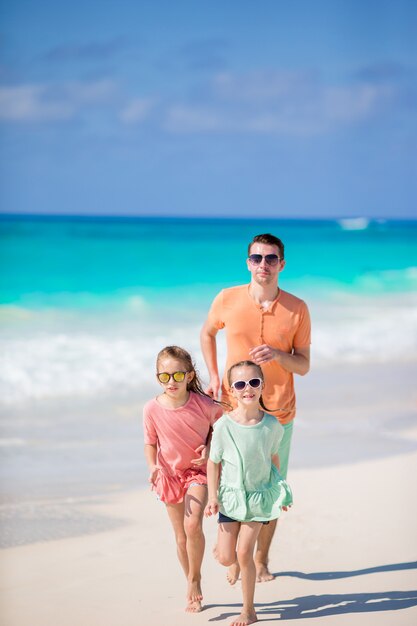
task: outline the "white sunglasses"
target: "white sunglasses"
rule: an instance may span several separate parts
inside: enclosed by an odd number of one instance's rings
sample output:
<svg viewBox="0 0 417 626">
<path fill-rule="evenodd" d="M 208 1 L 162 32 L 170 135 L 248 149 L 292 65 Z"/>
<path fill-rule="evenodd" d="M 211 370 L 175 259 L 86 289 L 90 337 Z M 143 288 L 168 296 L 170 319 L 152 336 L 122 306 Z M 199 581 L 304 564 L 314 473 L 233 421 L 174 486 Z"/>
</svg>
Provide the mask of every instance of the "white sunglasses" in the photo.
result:
<svg viewBox="0 0 417 626">
<path fill-rule="evenodd" d="M 247 386 L 248 385 L 255 389 L 259 388 L 263 382 L 262 379 L 258 378 L 253 378 L 247 381 L 241 380 L 239 380 L 234 382 L 230 385 L 236 390 L 239 391 L 243 391 Z"/>
</svg>

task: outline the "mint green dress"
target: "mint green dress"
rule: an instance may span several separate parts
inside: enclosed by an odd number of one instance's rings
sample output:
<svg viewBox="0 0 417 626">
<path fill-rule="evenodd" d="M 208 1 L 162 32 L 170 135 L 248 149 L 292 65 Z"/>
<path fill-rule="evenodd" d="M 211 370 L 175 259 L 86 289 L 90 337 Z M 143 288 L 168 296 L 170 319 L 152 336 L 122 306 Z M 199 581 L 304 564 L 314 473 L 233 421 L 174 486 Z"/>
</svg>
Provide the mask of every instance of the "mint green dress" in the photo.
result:
<svg viewBox="0 0 417 626">
<path fill-rule="evenodd" d="M 254 425 L 241 425 L 225 414 L 215 423 L 210 451 L 210 459 L 215 463 L 221 463 L 221 473 L 218 494 L 220 512 L 237 521 L 254 521 L 261 522 L 273 520 L 280 516 L 282 507 L 292 505 L 292 494 L 289 486 L 271 461 L 271 456 L 278 453 L 279 444 L 285 431 L 274 416 L 265 413 L 260 422 Z"/>
</svg>

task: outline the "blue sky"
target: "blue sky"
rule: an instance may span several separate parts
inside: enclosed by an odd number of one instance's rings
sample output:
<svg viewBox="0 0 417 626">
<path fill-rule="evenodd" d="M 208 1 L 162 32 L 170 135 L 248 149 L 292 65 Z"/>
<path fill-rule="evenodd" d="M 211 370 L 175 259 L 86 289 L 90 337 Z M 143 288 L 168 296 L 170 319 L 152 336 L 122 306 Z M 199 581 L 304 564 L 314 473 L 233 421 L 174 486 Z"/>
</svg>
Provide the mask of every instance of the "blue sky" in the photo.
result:
<svg viewBox="0 0 417 626">
<path fill-rule="evenodd" d="M 356 216 L 383 217 L 417 217 L 417 43 L 417 2 L 371 0 L 215 1 L 176 1 L 62 2 L 3 0 L 1 11 L 0 119 L 1 211 L 20 213 L 309 217 Z"/>
</svg>

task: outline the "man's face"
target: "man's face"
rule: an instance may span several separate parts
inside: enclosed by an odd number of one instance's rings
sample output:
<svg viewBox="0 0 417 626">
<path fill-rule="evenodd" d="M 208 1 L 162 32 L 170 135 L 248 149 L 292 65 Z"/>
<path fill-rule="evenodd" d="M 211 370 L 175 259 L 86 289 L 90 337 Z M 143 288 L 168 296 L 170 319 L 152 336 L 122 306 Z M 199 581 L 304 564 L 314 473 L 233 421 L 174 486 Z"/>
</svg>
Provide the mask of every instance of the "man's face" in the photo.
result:
<svg viewBox="0 0 417 626">
<path fill-rule="evenodd" d="M 255 243 L 251 245 L 250 253 L 251 255 L 255 254 L 260 255 L 263 257 L 259 264 L 254 264 L 247 258 L 247 266 L 252 276 L 252 280 L 260 285 L 268 285 L 272 283 L 277 283 L 278 275 L 284 268 L 285 264 L 285 260 L 279 260 L 276 265 L 272 265 L 268 264 L 265 258 L 268 255 L 276 255 L 280 258 L 278 246 L 260 243 Z"/>
</svg>

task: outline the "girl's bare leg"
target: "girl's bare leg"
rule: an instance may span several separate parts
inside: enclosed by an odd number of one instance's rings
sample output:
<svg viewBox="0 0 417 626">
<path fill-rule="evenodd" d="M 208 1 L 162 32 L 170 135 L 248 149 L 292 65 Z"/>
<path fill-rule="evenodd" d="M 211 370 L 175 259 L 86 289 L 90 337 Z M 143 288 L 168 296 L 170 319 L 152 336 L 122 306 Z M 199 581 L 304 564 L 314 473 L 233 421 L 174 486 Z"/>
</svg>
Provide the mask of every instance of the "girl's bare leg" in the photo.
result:
<svg viewBox="0 0 417 626">
<path fill-rule="evenodd" d="M 228 566 L 227 579 L 231 585 L 235 584 L 239 576 L 239 565 L 237 560 L 236 547 L 238 535 L 240 527 L 240 522 L 225 522 L 218 525 L 218 540 L 213 552 L 216 559 L 223 565 Z"/>
<path fill-rule="evenodd" d="M 185 507 L 184 502 L 176 504 L 166 504 L 166 507 L 171 524 L 173 528 L 176 542 L 177 551 L 177 555 L 186 577 L 188 577 L 189 567 L 187 551 L 187 539 L 184 528 L 184 515 Z"/>
<path fill-rule="evenodd" d="M 184 502 L 185 506 L 184 513 L 184 530 L 187 538 L 186 547 L 188 562 L 188 570 L 187 612 L 198 612 L 202 610 L 201 603 L 203 597 L 201 587 L 201 568 L 205 546 L 205 538 L 203 533 L 202 524 L 204 510 L 207 500 L 207 487 L 202 485 L 193 485 L 188 490 Z"/>
<path fill-rule="evenodd" d="M 277 524 L 277 520 L 271 520 L 269 524 L 263 525 L 258 538 L 257 547 L 255 554 L 255 561 L 257 573 L 257 582 L 266 582 L 274 579 L 274 575 L 269 570 L 268 565 L 270 548 Z"/>
<path fill-rule="evenodd" d="M 227 522 L 218 524 L 218 528 L 217 543 L 214 549 L 214 555 L 221 565 L 230 566 L 237 561 L 236 547 L 241 523 L 236 521 L 237 522 Z"/>
<path fill-rule="evenodd" d="M 242 522 L 239 534 L 239 538 L 237 552 L 237 557 L 241 572 L 243 603 L 242 611 L 238 618 L 233 621 L 230 626 L 247 626 L 257 621 L 257 617 L 254 606 L 254 595 L 256 579 L 256 569 L 253 554 L 255 546 L 262 524 L 258 522 Z"/>
<path fill-rule="evenodd" d="M 228 571 L 226 577 L 230 585 L 234 585 L 237 581 L 239 578 L 240 573 L 240 569 L 238 561 L 236 560 L 228 569 Z"/>
</svg>

